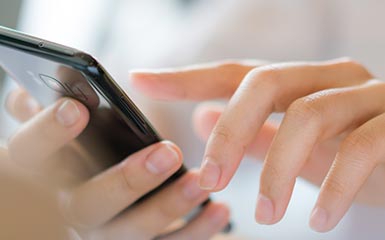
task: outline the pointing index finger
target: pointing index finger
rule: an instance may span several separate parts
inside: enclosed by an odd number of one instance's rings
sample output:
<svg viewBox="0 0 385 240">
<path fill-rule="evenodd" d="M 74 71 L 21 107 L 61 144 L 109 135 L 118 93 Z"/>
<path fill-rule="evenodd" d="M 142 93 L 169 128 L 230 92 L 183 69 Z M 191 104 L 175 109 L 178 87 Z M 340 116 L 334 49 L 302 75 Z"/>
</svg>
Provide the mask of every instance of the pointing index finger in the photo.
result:
<svg viewBox="0 0 385 240">
<path fill-rule="evenodd" d="M 234 92 L 246 74 L 254 68 L 267 63 L 265 62 L 252 60 L 236 61 L 231 60 L 191 66 L 181 68 L 153 70 L 137 70 L 130 73 L 130 80 L 133 86 L 145 94 L 153 98 L 165 100 L 203 100 L 219 98 L 229 98 Z"/>
</svg>

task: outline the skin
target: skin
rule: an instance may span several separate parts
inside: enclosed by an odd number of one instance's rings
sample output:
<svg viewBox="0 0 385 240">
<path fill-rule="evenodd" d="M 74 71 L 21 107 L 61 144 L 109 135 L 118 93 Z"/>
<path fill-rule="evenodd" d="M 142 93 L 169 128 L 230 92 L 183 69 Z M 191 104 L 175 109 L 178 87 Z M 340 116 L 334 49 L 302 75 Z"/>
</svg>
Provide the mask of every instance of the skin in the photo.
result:
<svg viewBox="0 0 385 240">
<path fill-rule="evenodd" d="M 53 239 L 61 240 L 68 239 L 66 231 L 62 226 L 63 222 L 55 205 L 51 195 L 45 189 L 19 174 L 10 167 L 1 164 L 0 173 L 0 193 L 2 198 L 0 206 L 0 224 L 1 228 L 0 235 L 0 239 L 30 239 L 35 240 L 40 239 L 44 240 Z M 4 160 L 7 157 L 0 152 L 0 160 Z"/>
<path fill-rule="evenodd" d="M 128 210 L 124 210 L 146 193 L 160 184 L 178 170 L 182 163 L 182 154 L 176 145 L 168 141 L 164 141 L 150 146 L 128 157 L 119 164 L 108 169 L 91 178 L 92 168 L 86 156 L 77 146 L 73 140 L 81 133 L 88 123 L 89 115 L 88 110 L 80 103 L 75 100 L 67 98 L 61 99 L 51 106 L 43 109 L 22 89 L 18 89 L 9 96 L 7 103 L 7 109 L 14 117 L 24 123 L 14 136 L 9 139 L 8 149 L 1 149 L 1 160 L 22 171 L 25 176 L 29 175 L 48 186 L 56 196 L 58 205 L 67 225 L 71 226 L 77 233 L 86 238 L 97 239 L 127 239 L 127 235 L 134 239 L 142 240 L 151 239 L 208 239 L 220 232 L 226 225 L 229 220 L 229 210 L 223 203 L 212 202 L 194 218 L 176 231 L 170 226 L 202 203 L 208 196 L 209 192 L 198 187 L 198 171 L 190 171 L 171 185 L 144 202 Z"/>
<path fill-rule="evenodd" d="M 186 100 L 203 101 L 217 99 L 228 99 L 226 106 L 221 106 L 204 103 L 196 110 L 194 117 L 195 127 L 198 133 L 207 143 L 199 178 L 201 188 L 210 191 L 219 191 L 226 187 L 233 176 L 240 162 L 246 154 L 265 159 L 260 181 L 260 192 L 256 206 L 256 220 L 263 224 L 275 224 L 284 216 L 295 184 L 296 177 L 300 176 L 321 187 L 319 195 L 310 218 L 310 226 L 315 230 L 321 232 L 329 231 L 335 227 L 354 201 L 385 207 L 385 189 L 381 183 L 385 181 L 385 93 L 385 83 L 374 78 L 363 65 L 346 58 L 322 62 L 294 62 L 270 64 L 230 61 L 212 63 L 178 69 L 144 70 L 133 71 L 130 76 L 131 84 L 146 95 L 163 100 Z M 284 113 L 284 118 L 279 126 L 265 120 L 274 112 Z"/>
</svg>

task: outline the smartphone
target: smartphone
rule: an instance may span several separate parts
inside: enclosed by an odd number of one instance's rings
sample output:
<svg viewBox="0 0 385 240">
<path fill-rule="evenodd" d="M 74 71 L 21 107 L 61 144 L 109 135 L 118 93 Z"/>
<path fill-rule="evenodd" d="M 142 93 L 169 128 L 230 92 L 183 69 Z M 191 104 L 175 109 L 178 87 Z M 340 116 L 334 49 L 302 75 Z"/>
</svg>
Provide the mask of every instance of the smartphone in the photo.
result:
<svg viewBox="0 0 385 240">
<path fill-rule="evenodd" d="M 76 139 L 76 144 L 94 161 L 90 165 L 90 177 L 120 162 L 128 156 L 150 145 L 163 140 L 146 118 L 130 99 L 95 58 L 88 54 L 78 50 L 27 35 L 4 27 L 0 27 L 0 66 L 44 107 L 52 104 L 60 98 L 69 97 L 79 100 L 90 110 L 90 121 L 86 128 Z M 187 169 L 183 166 L 161 185 L 138 200 L 137 203 L 148 197 L 185 173 Z"/>
</svg>

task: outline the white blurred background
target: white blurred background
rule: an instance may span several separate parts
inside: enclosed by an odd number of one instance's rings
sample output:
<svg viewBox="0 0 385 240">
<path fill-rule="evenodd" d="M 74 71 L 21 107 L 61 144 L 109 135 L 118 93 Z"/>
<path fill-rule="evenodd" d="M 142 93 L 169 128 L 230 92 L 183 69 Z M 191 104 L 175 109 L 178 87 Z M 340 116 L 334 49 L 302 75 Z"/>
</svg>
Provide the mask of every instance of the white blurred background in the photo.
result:
<svg viewBox="0 0 385 240">
<path fill-rule="evenodd" d="M 34 35 L 84 50 L 96 56 L 126 90 L 164 136 L 173 140 L 181 146 L 189 166 L 197 166 L 200 162 L 204 145 L 194 136 L 191 127 L 191 112 L 195 103 L 168 103 L 151 101 L 131 90 L 127 84 L 128 71 L 134 68 L 163 67 L 176 66 L 226 58 L 252 58 L 276 61 L 293 60 L 315 60 L 349 56 L 365 64 L 377 76 L 385 80 L 385 32 L 381 26 L 385 21 L 385 1 L 371 0 L 362 1 L 358 0 L 165 0 L 91 0 L 75 1 L 23 0 L 25 1 L 3 0 L 0 4 L 0 25 L 14 27 Z M 274 226 L 262 226 L 255 223 L 253 218 L 259 178 L 260 164 L 253 160 L 248 159 L 243 162 L 239 171 L 229 187 L 215 196 L 231 204 L 237 234 L 253 239 L 385 239 L 385 210 L 355 205 L 334 231 L 326 234 L 318 234 L 311 231 L 308 226 L 309 215 L 317 196 L 318 189 L 299 179 L 288 212 L 282 221 Z M 17 126 L 5 113 L 2 106 L 0 114 L 0 138 L 7 139 Z M 1 80 L 1 99 L 14 86 L 11 81 Z"/>
</svg>

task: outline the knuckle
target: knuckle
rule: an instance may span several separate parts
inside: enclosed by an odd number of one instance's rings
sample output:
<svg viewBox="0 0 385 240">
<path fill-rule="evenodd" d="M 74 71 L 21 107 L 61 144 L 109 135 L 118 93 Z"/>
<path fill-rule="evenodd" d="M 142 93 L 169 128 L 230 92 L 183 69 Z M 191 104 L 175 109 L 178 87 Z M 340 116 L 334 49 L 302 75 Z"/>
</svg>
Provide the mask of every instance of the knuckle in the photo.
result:
<svg viewBox="0 0 385 240">
<path fill-rule="evenodd" d="M 348 187 L 344 185 L 337 179 L 330 177 L 324 182 L 324 186 L 322 187 L 326 190 L 325 191 L 332 194 L 334 198 L 339 199 L 343 199 L 346 193 L 346 191 Z"/>
<path fill-rule="evenodd" d="M 364 79 L 367 80 L 374 77 L 372 75 L 363 64 L 349 57 L 344 57 L 341 61 L 340 63 L 344 66 L 350 71 L 352 71 L 353 70 L 356 77 L 359 77 Z"/>
<path fill-rule="evenodd" d="M 120 182 L 122 183 L 122 188 L 123 188 L 125 193 L 126 193 L 132 197 L 141 195 L 143 191 L 142 189 L 143 187 L 138 182 L 134 182 L 134 180 L 131 176 L 131 170 L 129 164 L 128 164 L 125 162 L 122 163 L 118 165 L 120 180 L 121 178 Z"/>
<path fill-rule="evenodd" d="M 212 133 L 215 140 L 216 138 L 217 142 L 219 139 L 219 143 L 222 144 L 231 142 L 231 138 L 233 137 L 233 134 L 230 128 L 225 125 L 219 125 L 215 127 Z"/>
<path fill-rule="evenodd" d="M 224 60 L 220 62 L 218 67 L 220 68 L 227 69 L 236 69 L 240 66 L 241 66 L 239 62 L 240 61 L 238 61 L 234 59 L 227 59 L 225 60 Z"/>
<path fill-rule="evenodd" d="M 385 82 L 381 81 L 383 80 L 374 79 L 370 81 L 371 84 L 372 82 L 376 89 L 377 89 L 381 92 L 385 93 Z"/>
<path fill-rule="evenodd" d="M 317 124 L 321 123 L 322 119 L 322 107 L 319 100 L 317 98 L 309 97 L 305 97 L 296 100 L 290 105 L 286 113 L 287 118 L 292 121 L 297 122 L 300 124 L 316 123 Z"/>
<path fill-rule="evenodd" d="M 340 152 L 343 154 L 348 154 L 354 156 L 354 159 L 364 160 L 362 161 L 370 160 L 372 154 L 375 149 L 376 143 L 375 139 L 371 134 L 366 131 L 361 130 L 354 133 L 353 133 L 345 139 L 341 146 Z"/>
<path fill-rule="evenodd" d="M 282 175 L 277 167 L 270 161 L 265 161 L 264 165 L 263 174 L 265 180 L 268 179 L 274 179 L 275 181 L 279 181 L 282 179 Z"/>
<path fill-rule="evenodd" d="M 242 87 L 249 89 L 263 88 L 268 90 L 272 90 L 276 89 L 279 85 L 280 77 L 280 71 L 278 67 L 274 65 L 269 65 L 257 68 L 256 68 L 250 71 L 246 77 L 245 79 L 247 79 L 246 84 Z"/>
<path fill-rule="evenodd" d="M 359 69 L 365 69 L 365 67 L 359 62 L 349 57 L 345 57 L 342 61 L 342 63 L 349 67 Z"/>
</svg>

